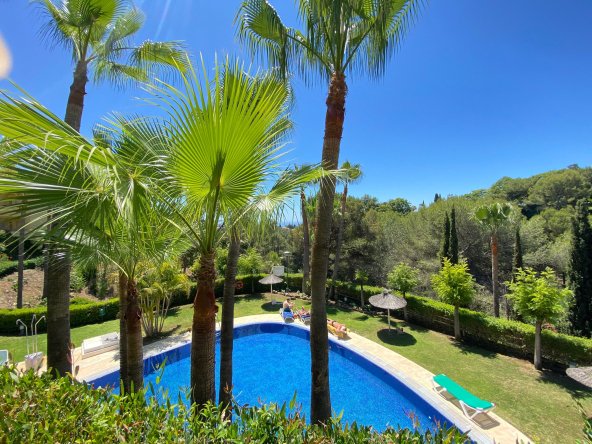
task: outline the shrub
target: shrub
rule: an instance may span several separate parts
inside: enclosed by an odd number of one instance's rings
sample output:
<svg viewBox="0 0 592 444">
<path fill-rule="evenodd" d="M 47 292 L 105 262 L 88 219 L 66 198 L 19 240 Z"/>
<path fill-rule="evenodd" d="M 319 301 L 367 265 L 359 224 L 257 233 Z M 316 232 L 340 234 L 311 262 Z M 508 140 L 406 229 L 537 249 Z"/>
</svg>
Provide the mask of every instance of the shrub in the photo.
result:
<svg viewBox="0 0 592 444">
<path fill-rule="evenodd" d="M 533 354 L 535 329 L 532 325 L 520 322 L 496 318 L 483 313 L 465 309 L 460 309 L 460 320 L 463 327 L 463 338 L 486 348 L 527 358 Z M 558 333 L 545 329 L 542 333 L 543 358 L 551 362 L 560 364 L 565 366 L 575 362 L 581 365 L 592 365 L 592 340 Z M 410 320 L 415 323 L 447 334 L 453 334 L 453 320 L 454 306 L 423 297 L 413 296 L 407 296 L 408 304 L 407 308 Z"/>
<path fill-rule="evenodd" d="M 2 368 L 0 372 L 0 409 L 4 414 L 0 426 L 0 434 L 7 443 L 44 442 L 100 442 L 104 444 L 126 442 L 159 443 L 201 442 L 218 443 L 267 442 L 314 443 L 328 442 L 385 444 L 394 442 L 403 444 L 417 443 L 469 442 L 467 437 L 454 428 L 436 430 L 423 433 L 417 430 L 388 428 L 384 433 L 378 433 L 372 428 L 354 424 L 344 426 L 338 418 L 334 418 L 324 427 L 307 425 L 298 409 L 294 410 L 295 402 L 280 406 L 273 404 L 251 407 L 234 405 L 234 421 L 227 420 L 221 407 L 208 404 L 197 414 L 182 402 L 175 404 L 170 400 L 159 405 L 152 397 L 146 404 L 143 392 L 122 396 L 112 396 L 108 390 L 94 388 L 65 378 L 51 379 L 47 373 L 38 377 L 31 371 L 21 374 L 10 368 Z"/>
<path fill-rule="evenodd" d="M 76 304 L 70 306 L 70 327 L 76 327 L 116 319 L 119 309 L 118 299 L 114 298 L 106 301 L 81 303 L 77 300 Z M 33 315 L 40 316 L 46 315 L 47 307 L 35 307 L 37 308 L 7 309 L 0 310 L 0 334 L 7 335 L 16 335 L 19 331 L 15 321 L 20 318 L 25 324 L 29 326 Z M 38 324 L 38 332 L 44 332 L 46 327 L 46 323 L 42 322 Z"/>
<path fill-rule="evenodd" d="M 2 278 L 18 271 L 18 261 L 0 261 L 0 278 Z M 33 259 L 29 259 L 24 261 L 24 269 L 33 269 L 43 264 L 43 257 Z"/>
</svg>

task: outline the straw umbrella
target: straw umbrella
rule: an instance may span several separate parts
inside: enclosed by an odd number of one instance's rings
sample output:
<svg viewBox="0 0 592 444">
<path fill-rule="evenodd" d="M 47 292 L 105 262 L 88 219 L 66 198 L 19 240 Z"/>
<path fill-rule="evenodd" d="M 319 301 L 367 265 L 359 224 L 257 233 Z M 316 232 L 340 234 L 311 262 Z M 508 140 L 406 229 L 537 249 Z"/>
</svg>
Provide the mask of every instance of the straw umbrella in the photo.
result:
<svg viewBox="0 0 592 444">
<path fill-rule="evenodd" d="M 390 309 L 395 310 L 403 308 L 407 305 L 407 301 L 403 298 L 391 294 L 388 290 L 384 290 L 383 293 L 372 296 L 369 299 L 370 304 L 378 308 L 387 309 L 387 314 L 389 330 L 391 329 L 390 318 Z"/>
<path fill-rule="evenodd" d="M 269 284 L 270 286 L 270 291 L 273 295 L 273 284 L 277 284 L 283 282 L 283 279 L 273 274 L 271 274 L 259 280 L 259 283 L 266 285 Z"/>
</svg>

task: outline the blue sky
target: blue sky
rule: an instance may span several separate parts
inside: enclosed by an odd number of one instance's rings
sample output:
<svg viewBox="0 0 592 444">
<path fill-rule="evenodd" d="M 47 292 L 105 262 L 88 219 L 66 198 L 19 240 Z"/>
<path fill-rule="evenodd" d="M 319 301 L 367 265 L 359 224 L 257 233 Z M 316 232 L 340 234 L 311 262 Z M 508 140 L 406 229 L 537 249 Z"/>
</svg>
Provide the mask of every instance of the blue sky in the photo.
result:
<svg viewBox="0 0 592 444">
<path fill-rule="evenodd" d="M 346 118 L 340 159 L 362 164 L 364 179 L 350 190 L 353 195 L 371 194 L 382 200 L 402 196 L 417 204 L 423 201 L 430 202 L 436 192 L 443 195 L 464 193 L 489 186 L 502 176 L 523 177 L 576 163 L 585 167 L 592 163 L 592 1 L 519 0 L 510 2 L 491 0 L 432 0 L 406 38 L 381 81 L 373 81 L 357 76 L 349 76 Z M 60 48 L 52 48 L 40 40 L 39 31 L 43 20 L 38 9 L 24 1 L 8 0 L 0 3 L 0 32 L 11 48 L 14 66 L 10 78 L 59 115 L 63 115 L 72 73 L 70 55 Z M 183 40 L 194 56 L 203 53 L 206 63 L 213 63 L 214 53 L 246 56 L 235 38 L 234 16 L 240 2 L 236 0 L 144 0 L 135 2 L 146 12 L 147 20 L 140 37 L 164 40 Z M 324 122 L 326 86 L 306 87 L 298 79 L 295 84 L 296 104 L 293 114 L 295 126 L 289 157 L 295 162 L 319 162 Z M 136 98 L 143 93 L 137 89 L 114 90 L 107 85 L 89 85 L 83 122 L 83 133 L 110 112 L 141 113 L 147 110 Z M 272 0 L 288 23 L 295 24 L 293 1 Z M 0 81 L 0 89 L 9 87 L 7 81 Z"/>
</svg>

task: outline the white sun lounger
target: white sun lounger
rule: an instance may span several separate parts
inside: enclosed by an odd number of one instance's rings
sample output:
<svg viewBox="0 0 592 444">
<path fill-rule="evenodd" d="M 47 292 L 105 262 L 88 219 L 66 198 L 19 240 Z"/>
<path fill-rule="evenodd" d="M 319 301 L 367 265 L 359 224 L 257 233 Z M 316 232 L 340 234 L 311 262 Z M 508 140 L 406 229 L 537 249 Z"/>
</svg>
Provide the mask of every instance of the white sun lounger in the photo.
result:
<svg viewBox="0 0 592 444">
<path fill-rule="evenodd" d="M 87 339 L 83 341 L 82 346 L 82 357 L 83 359 L 88 357 L 97 355 L 111 350 L 115 350 L 119 348 L 119 333 L 115 332 Z"/>
</svg>

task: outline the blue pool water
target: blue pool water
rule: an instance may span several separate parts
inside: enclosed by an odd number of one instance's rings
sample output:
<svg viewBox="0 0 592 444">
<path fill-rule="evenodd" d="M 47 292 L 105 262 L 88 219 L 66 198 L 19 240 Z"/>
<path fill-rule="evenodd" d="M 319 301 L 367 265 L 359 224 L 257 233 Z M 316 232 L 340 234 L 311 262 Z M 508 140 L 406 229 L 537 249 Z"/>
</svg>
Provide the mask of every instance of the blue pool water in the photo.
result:
<svg viewBox="0 0 592 444">
<path fill-rule="evenodd" d="M 235 328 L 234 357 L 234 395 L 239 404 L 257 405 L 261 402 L 288 403 L 297 393 L 297 402 L 302 405 L 302 411 L 309 417 L 310 391 L 310 355 L 308 330 L 292 325 L 265 323 Z M 412 414 L 422 430 L 434 427 L 435 422 L 453 424 L 410 389 L 393 376 L 368 360 L 336 342 L 330 341 L 330 381 L 332 406 L 336 413 L 343 412 L 343 421 L 373 426 L 379 430 L 384 430 L 387 425 L 406 427 L 413 427 Z M 190 374 L 190 345 L 188 344 L 145 360 L 145 381 L 155 384 L 160 375 L 158 387 L 168 391 L 170 397 L 175 400 L 180 389 L 188 387 Z M 118 371 L 89 382 L 99 386 L 116 385 L 119 379 Z M 156 369 L 165 360 L 164 372 Z"/>
</svg>

